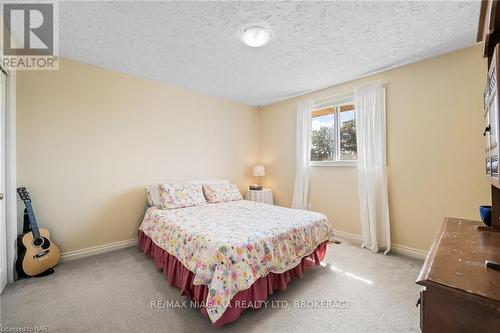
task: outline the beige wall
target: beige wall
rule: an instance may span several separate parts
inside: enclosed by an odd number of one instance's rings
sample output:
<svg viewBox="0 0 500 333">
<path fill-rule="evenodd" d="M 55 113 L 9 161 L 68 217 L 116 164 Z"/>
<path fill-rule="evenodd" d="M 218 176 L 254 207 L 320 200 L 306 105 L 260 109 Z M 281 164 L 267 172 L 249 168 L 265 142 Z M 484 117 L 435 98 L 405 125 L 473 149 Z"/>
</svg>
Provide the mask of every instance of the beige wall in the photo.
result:
<svg viewBox="0 0 500 333">
<path fill-rule="evenodd" d="M 297 101 L 304 99 L 313 99 L 347 92 L 362 84 L 380 79 L 385 80 L 387 89 L 387 139 L 389 178 L 389 191 L 392 240 L 394 244 L 422 250 L 428 250 L 445 216 L 451 216 L 478 219 L 478 206 L 489 202 L 489 187 L 483 175 L 483 144 L 482 95 L 486 74 L 486 62 L 481 58 L 480 47 L 477 46 L 395 69 L 262 108 L 260 112 L 261 160 L 267 167 L 265 180 L 268 186 L 273 188 L 277 203 L 286 206 L 290 205 L 293 192 L 295 148 L 295 106 Z M 357 173 L 355 167 L 311 167 L 310 200 L 312 209 L 327 214 L 336 230 L 360 235 L 359 209 L 357 186 Z"/>
<path fill-rule="evenodd" d="M 393 243 L 427 251 L 445 215 L 478 219 L 477 206 L 489 202 L 489 188 L 483 176 L 482 93 L 487 67 L 480 55 L 480 47 L 474 47 L 343 84 L 256 110 L 250 107 L 196 93 L 154 81 L 142 79 L 97 67 L 63 59 L 59 71 L 19 72 L 17 82 L 17 146 L 18 184 L 29 187 L 40 224 L 52 230 L 54 240 L 67 252 L 135 237 L 145 204 L 144 185 L 161 180 L 182 181 L 197 178 L 226 178 L 238 184 L 241 190 L 251 181 L 251 167 L 259 161 L 266 165 L 265 183 L 274 190 L 277 204 L 290 206 L 295 170 L 295 105 L 300 99 L 319 98 L 349 91 L 364 83 L 383 78 L 387 83 L 387 134 L 391 223 Z M 311 167 L 310 198 L 312 209 L 326 213 L 337 230 L 360 235 L 356 167 Z"/>
<path fill-rule="evenodd" d="M 134 238 L 146 204 L 144 185 L 163 180 L 178 181 L 205 178 L 226 178 L 238 184 L 241 190 L 251 182 L 250 169 L 258 160 L 258 111 L 248 106 L 203 95 L 154 81 L 142 79 L 97 67 L 63 59 L 59 71 L 20 71 L 17 78 L 17 150 L 18 184 L 27 186 L 31 192 L 36 214 L 41 225 L 51 229 L 54 239 L 64 252 Z"/>
</svg>

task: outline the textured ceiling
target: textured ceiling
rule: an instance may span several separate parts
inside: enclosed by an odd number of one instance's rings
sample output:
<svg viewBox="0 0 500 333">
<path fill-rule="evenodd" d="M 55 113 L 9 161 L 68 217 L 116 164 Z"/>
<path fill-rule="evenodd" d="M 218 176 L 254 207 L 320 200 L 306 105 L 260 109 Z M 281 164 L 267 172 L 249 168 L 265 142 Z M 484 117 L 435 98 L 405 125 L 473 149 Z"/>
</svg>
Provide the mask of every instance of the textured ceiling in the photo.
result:
<svg viewBox="0 0 500 333">
<path fill-rule="evenodd" d="M 88 63 L 165 82 L 208 94 L 252 105 L 265 105 L 310 91 L 344 82 L 375 71 L 416 61 L 473 45 L 479 13 L 479 2 L 280 2 L 60 2 L 60 55 Z M 270 43 L 262 48 L 251 48 L 240 42 L 238 33 L 242 28 L 255 24 L 268 27 L 272 34 Z"/>
</svg>

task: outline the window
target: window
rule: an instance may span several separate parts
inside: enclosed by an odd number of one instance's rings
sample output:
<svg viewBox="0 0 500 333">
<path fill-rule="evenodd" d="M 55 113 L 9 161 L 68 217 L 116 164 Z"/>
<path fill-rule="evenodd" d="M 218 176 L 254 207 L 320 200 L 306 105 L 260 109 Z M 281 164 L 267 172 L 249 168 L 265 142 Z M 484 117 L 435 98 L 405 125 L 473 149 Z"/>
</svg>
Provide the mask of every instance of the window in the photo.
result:
<svg viewBox="0 0 500 333">
<path fill-rule="evenodd" d="M 318 105 L 313 109 L 312 114 L 311 149 L 310 157 L 311 165 L 351 164 L 355 164 L 357 157 L 356 132 L 356 121 L 354 104 L 351 98 L 341 102 Z"/>
</svg>

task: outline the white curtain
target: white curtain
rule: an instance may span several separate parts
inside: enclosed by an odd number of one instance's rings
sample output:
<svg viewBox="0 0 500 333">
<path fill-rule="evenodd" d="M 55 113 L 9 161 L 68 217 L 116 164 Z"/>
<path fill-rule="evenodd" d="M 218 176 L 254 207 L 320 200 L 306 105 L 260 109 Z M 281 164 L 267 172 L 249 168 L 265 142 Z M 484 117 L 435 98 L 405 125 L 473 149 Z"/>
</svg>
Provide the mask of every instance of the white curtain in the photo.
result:
<svg viewBox="0 0 500 333">
<path fill-rule="evenodd" d="M 292 208 L 299 209 L 308 209 L 309 169 L 310 138 L 312 118 L 312 110 L 313 102 L 310 100 L 306 100 L 298 103 L 297 107 L 296 140 L 296 171 Z"/>
<path fill-rule="evenodd" d="M 382 82 L 378 82 L 355 89 L 356 126 L 358 157 L 358 172 L 360 213 L 362 229 L 363 246 L 373 252 L 377 252 L 381 249 L 385 249 L 385 253 L 389 252 L 391 246 L 386 165 L 386 137 L 385 114 L 385 96 Z"/>
</svg>

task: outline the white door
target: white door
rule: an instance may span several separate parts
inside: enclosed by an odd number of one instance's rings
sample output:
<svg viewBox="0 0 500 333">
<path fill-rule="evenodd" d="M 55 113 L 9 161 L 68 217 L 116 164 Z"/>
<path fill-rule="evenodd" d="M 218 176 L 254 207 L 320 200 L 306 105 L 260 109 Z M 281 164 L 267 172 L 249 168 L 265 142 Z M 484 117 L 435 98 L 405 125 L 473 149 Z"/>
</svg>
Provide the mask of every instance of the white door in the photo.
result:
<svg viewBox="0 0 500 333">
<path fill-rule="evenodd" d="M 0 70 L 0 294 L 7 284 L 7 246 L 6 223 L 6 219 L 5 200 L 4 196 L 5 190 L 5 176 L 6 172 L 5 153 L 6 142 L 5 127 L 6 103 L 6 74 Z"/>
</svg>

